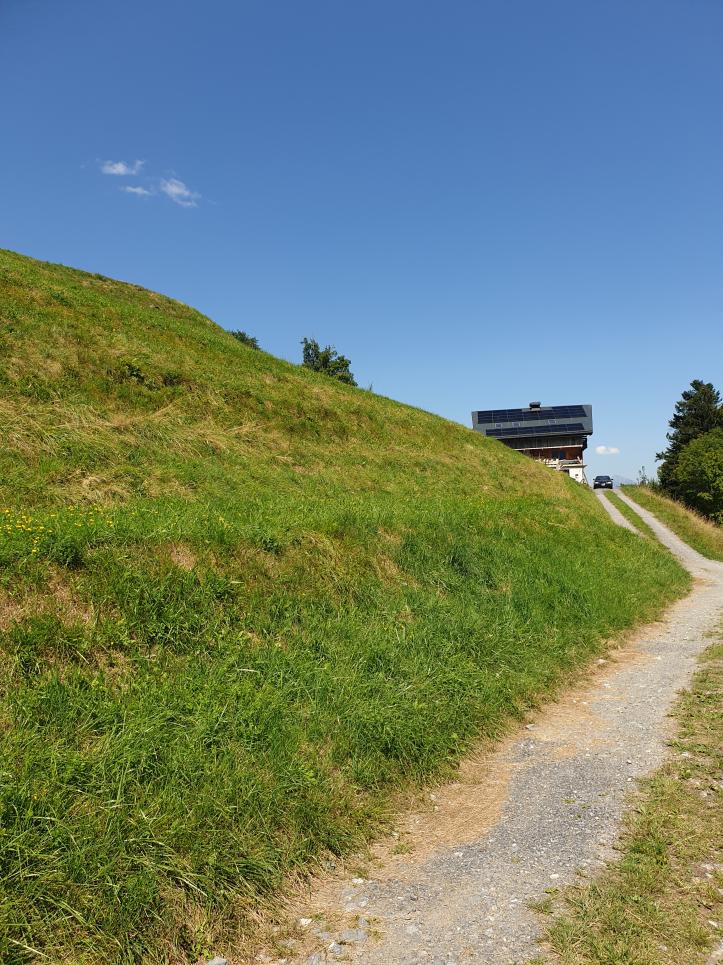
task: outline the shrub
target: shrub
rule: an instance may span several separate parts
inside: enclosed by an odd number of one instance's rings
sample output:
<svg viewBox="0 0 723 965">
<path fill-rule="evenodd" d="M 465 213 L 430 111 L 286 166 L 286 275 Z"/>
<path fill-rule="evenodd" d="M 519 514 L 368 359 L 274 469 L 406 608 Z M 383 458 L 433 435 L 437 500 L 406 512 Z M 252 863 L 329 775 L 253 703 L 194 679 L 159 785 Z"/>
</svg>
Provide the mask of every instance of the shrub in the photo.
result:
<svg viewBox="0 0 723 965">
<path fill-rule="evenodd" d="M 718 428 L 703 434 L 692 441 L 681 451 L 673 476 L 676 490 L 680 498 L 685 504 L 717 522 L 723 522 L 723 429 Z"/>
<path fill-rule="evenodd" d="M 250 335 L 244 331 L 239 330 L 230 332 L 231 336 L 248 347 L 258 350 L 260 350 L 260 346 L 256 337 Z"/>
</svg>

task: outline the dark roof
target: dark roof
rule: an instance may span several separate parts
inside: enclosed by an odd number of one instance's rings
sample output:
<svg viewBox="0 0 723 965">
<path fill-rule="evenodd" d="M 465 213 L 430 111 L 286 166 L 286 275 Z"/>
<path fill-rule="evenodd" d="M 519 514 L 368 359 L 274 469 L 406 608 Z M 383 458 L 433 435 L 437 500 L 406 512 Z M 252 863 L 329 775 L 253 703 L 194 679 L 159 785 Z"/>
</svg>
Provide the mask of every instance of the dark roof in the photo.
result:
<svg viewBox="0 0 723 965">
<path fill-rule="evenodd" d="M 585 404 L 512 409 L 483 410 L 472 413 L 474 428 L 488 436 L 500 439 L 510 439 L 522 437 L 542 437 L 570 435 L 583 436 L 591 435 L 593 430 L 592 415 L 592 406 Z"/>
</svg>

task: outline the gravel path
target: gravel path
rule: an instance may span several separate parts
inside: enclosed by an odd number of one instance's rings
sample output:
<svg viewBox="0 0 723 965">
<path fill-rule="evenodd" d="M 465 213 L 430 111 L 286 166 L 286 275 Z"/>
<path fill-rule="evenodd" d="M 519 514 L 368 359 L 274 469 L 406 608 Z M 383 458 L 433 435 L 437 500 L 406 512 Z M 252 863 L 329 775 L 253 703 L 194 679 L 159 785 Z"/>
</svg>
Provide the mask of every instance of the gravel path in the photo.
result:
<svg viewBox="0 0 723 965">
<path fill-rule="evenodd" d="M 666 716 L 678 690 L 690 680 L 697 654 L 710 642 L 705 636 L 718 625 L 723 605 L 723 564 L 705 560 L 645 511 L 631 503 L 666 545 L 682 560 L 696 578 L 692 594 L 672 607 L 662 622 L 644 627 L 633 640 L 598 665 L 587 685 L 542 710 L 535 719 L 490 753 L 463 763 L 458 781 L 428 794 L 428 807 L 406 816 L 392 840 L 379 844 L 364 878 L 341 874 L 317 885 L 297 906 L 298 924 L 287 942 L 287 957 L 261 956 L 256 960 L 296 962 L 311 965 L 337 961 L 450 965 L 524 962 L 538 954 L 539 922 L 529 903 L 544 898 L 547 889 L 571 885 L 579 873 L 590 873 L 612 856 L 626 797 L 638 779 L 661 765 L 670 724 Z M 608 511 L 615 509 L 602 497 Z"/>
<path fill-rule="evenodd" d="M 634 526 L 604 494 L 606 490 L 598 490 L 596 494 L 601 504 L 616 524 L 633 532 L 637 532 Z"/>
</svg>

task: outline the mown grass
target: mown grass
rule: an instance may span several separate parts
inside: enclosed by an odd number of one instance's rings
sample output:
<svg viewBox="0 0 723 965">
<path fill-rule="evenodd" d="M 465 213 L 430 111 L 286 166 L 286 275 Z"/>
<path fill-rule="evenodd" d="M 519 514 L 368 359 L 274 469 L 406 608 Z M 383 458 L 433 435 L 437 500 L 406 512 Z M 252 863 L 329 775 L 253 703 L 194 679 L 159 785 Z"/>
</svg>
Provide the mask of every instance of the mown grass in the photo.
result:
<svg viewBox="0 0 723 965">
<path fill-rule="evenodd" d="M 682 539 L 700 553 L 710 559 L 723 561 L 723 528 L 677 502 L 668 498 L 646 486 L 624 486 L 624 492 L 632 499 L 644 508 L 653 513 Z"/>
<path fill-rule="evenodd" d="M 341 853 L 370 838 L 386 817 L 391 790 L 444 774 L 479 736 L 494 736 L 580 669 L 619 631 L 652 616 L 689 586 L 689 578 L 667 552 L 613 526 L 591 492 L 458 425 L 318 376 L 246 347 L 191 309 L 142 289 L 0 252 L 0 408 L 5 440 L 0 456 L 0 773 L 0 960 L 68 962 L 192 962 L 207 952 L 230 950 L 256 905 L 324 850 Z"/>
<path fill-rule="evenodd" d="M 607 492 L 605 498 L 609 499 L 626 519 L 641 533 L 652 539 L 657 539 L 653 530 L 635 511 L 616 494 L 612 492 Z"/>
<path fill-rule="evenodd" d="M 546 936 L 559 961 L 576 965 L 587 963 L 628 963 L 636 965 L 677 965 L 707 962 L 712 945 L 723 939 L 723 874 L 723 799 L 720 786 L 723 715 L 723 645 L 715 644 L 703 656 L 703 666 L 694 679 L 690 690 L 680 698 L 675 713 L 679 730 L 671 758 L 643 787 L 636 807 L 630 812 L 621 845 L 622 857 L 591 884 L 564 893 L 564 912 L 555 919 Z"/>
</svg>

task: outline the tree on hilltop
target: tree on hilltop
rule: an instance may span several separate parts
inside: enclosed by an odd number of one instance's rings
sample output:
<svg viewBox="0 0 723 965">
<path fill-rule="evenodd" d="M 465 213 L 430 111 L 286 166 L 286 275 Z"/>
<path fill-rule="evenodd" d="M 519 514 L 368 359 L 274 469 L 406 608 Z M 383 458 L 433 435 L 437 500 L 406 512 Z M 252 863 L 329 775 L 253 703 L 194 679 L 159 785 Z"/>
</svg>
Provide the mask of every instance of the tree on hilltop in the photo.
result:
<svg viewBox="0 0 723 965">
<path fill-rule="evenodd" d="M 356 386 L 356 381 L 350 370 L 351 361 L 337 352 L 333 346 L 327 346 L 321 350 L 318 342 L 314 339 L 303 338 L 301 343 L 303 347 L 303 365 L 311 370 L 322 373 L 330 377 L 349 385 Z"/>
</svg>

